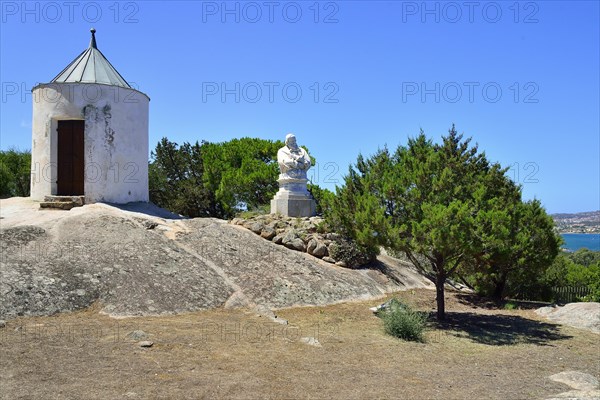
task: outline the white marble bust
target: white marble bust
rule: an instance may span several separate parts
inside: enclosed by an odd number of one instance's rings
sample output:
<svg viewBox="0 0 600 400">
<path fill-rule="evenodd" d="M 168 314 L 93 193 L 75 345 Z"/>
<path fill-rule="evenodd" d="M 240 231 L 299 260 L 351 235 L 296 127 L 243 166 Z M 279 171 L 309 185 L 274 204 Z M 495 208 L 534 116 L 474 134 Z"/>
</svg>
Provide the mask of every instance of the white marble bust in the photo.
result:
<svg viewBox="0 0 600 400">
<path fill-rule="evenodd" d="M 290 217 L 309 217 L 315 215 L 316 203 L 307 189 L 307 171 L 311 166 L 311 161 L 310 157 L 306 151 L 297 145 L 296 138 L 293 134 L 287 134 L 285 140 L 285 146 L 278 150 L 277 158 L 280 169 L 280 173 L 278 181 L 279 185 L 279 190 L 271 201 L 271 213 L 276 214 L 278 213 Z"/>
<path fill-rule="evenodd" d="M 307 151 L 297 145 L 296 136 L 290 133 L 285 137 L 285 146 L 278 150 L 277 157 L 281 173 L 278 179 L 307 179 L 307 171 L 311 166 L 311 161 Z"/>
</svg>

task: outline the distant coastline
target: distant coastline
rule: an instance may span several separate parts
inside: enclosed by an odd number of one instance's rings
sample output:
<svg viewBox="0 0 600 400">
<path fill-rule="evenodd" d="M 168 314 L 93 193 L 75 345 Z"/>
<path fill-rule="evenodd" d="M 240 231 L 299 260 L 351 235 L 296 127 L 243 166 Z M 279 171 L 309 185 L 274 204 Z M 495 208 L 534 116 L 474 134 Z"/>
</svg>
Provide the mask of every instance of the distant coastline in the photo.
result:
<svg viewBox="0 0 600 400">
<path fill-rule="evenodd" d="M 600 231 L 583 231 L 569 230 L 559 230 L 559 234 L 572 234 L 591 235 L 595 235 L 600 234 Z"/>
<path fill-rule="evenodd" d="M 555 222 L 557 229 L 560 234 L 600 234 L 600 210 L 595 211 L 567 214 L 569 213 L 553 214 L 551 215 Z"/>
</svg>

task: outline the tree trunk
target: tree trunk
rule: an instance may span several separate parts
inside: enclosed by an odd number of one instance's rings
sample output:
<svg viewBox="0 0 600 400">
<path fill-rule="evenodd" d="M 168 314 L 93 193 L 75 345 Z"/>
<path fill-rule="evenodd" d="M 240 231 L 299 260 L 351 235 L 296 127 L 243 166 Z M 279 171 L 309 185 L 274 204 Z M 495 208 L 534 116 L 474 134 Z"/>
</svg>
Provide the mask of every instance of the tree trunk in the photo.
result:
<svg viewBox="0 0 600 400">
<path fill-rule="evenodd" d="M 474 287 L 468 282 L 466 280 L 462 275 L 458 274 L 457 275 L 457 276 L 462 283 L 470 289 L 474 290 Z"/>
<path fill-rule="evenodd" d="M 444 290 L 444 286 L 446 279 L 445 274 L 438 272 L 436 275 L 436 291 L 437 313 L 437 321 L 441 321 L 445 320 L 445 305 Z"/>
<path fill-rule="evenodd" d="M 492 295 L 493 299 L 497 301 L 503 300 L 503 296 L 506 285 L 507 278 L 507 274 L 506 272 L 502 272 L 498 280 L 495 280 L 495 284 L 494 291 Z"/>
</svg>

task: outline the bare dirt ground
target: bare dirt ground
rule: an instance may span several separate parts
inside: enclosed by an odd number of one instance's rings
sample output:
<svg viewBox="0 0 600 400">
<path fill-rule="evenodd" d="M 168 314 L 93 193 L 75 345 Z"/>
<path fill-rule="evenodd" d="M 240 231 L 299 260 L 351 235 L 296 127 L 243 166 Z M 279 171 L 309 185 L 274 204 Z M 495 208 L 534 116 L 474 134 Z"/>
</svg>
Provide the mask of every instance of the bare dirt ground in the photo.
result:
<svg viewBox="0 0 600 400">
<path fill-rule="evenodd" d="M 570 389 L 564 385 L 550 380 L 547 376 L 574 369 L 600 378 L 599 336 L 591 332 L 546 322 L 531 309 L 503 310 L 466 294 L 448 293 L 448 322 L 442 325 L 430 321 L 425 343 L 407 342 L 385 335 L 380 320 L 369 311 L 369 307 L 379 304 L 377 300 L 350 302 L 328 306 L 289 308 L 275 311 L 279 317 L 289 320 L 289 325 L 278 324 L 245 309 L 215 309 L 173 316 L 147 316 L 119 319 L 100 314 L 101 305 L 97 304 L 85 310 L 42 317 L 20 317 L 10 320 L 0 331 L 0 399 L 174 399 L 197 398 L 316 399 L 328 398 L 351 399 L 397 398 L 408 399 L 545 399 Z M 395 294 L 422 310 L 433 310 L 435 292 L 419 288 Z M 318 339 L 320 347 L 303 343 L 304 336 Z M 140 339 L 154 342 L 151 348 L 139 347 Z M 130 333 L 138 329 L 148 336 L 131 337 Z"/>
</svg>

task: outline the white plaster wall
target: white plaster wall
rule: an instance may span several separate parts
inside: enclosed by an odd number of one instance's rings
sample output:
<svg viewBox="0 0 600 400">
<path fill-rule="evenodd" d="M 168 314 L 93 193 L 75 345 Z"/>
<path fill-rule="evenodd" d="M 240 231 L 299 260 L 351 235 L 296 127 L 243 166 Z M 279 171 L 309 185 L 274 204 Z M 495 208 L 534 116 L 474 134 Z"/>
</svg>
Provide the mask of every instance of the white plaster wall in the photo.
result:
<svg viewBox="0 0 600 400">
<path fill-rule="evenodd" d="M 33 90 L 32 155 L 31 199 L 42 200 L 45 195 L 56 194 L 57 160 L 57 128 L 59 120 L 85 120 L 84 140 L 85 180 L 84 185 L 85 199 L 87 203 L 98 202 L 123 203 L 149 200 L 148 187 L 148 124 L 149 98 L 144 94 L 136 90 L 107 85 L 95 84 L 63 83 L 38 85 Z"/>
</svg>

